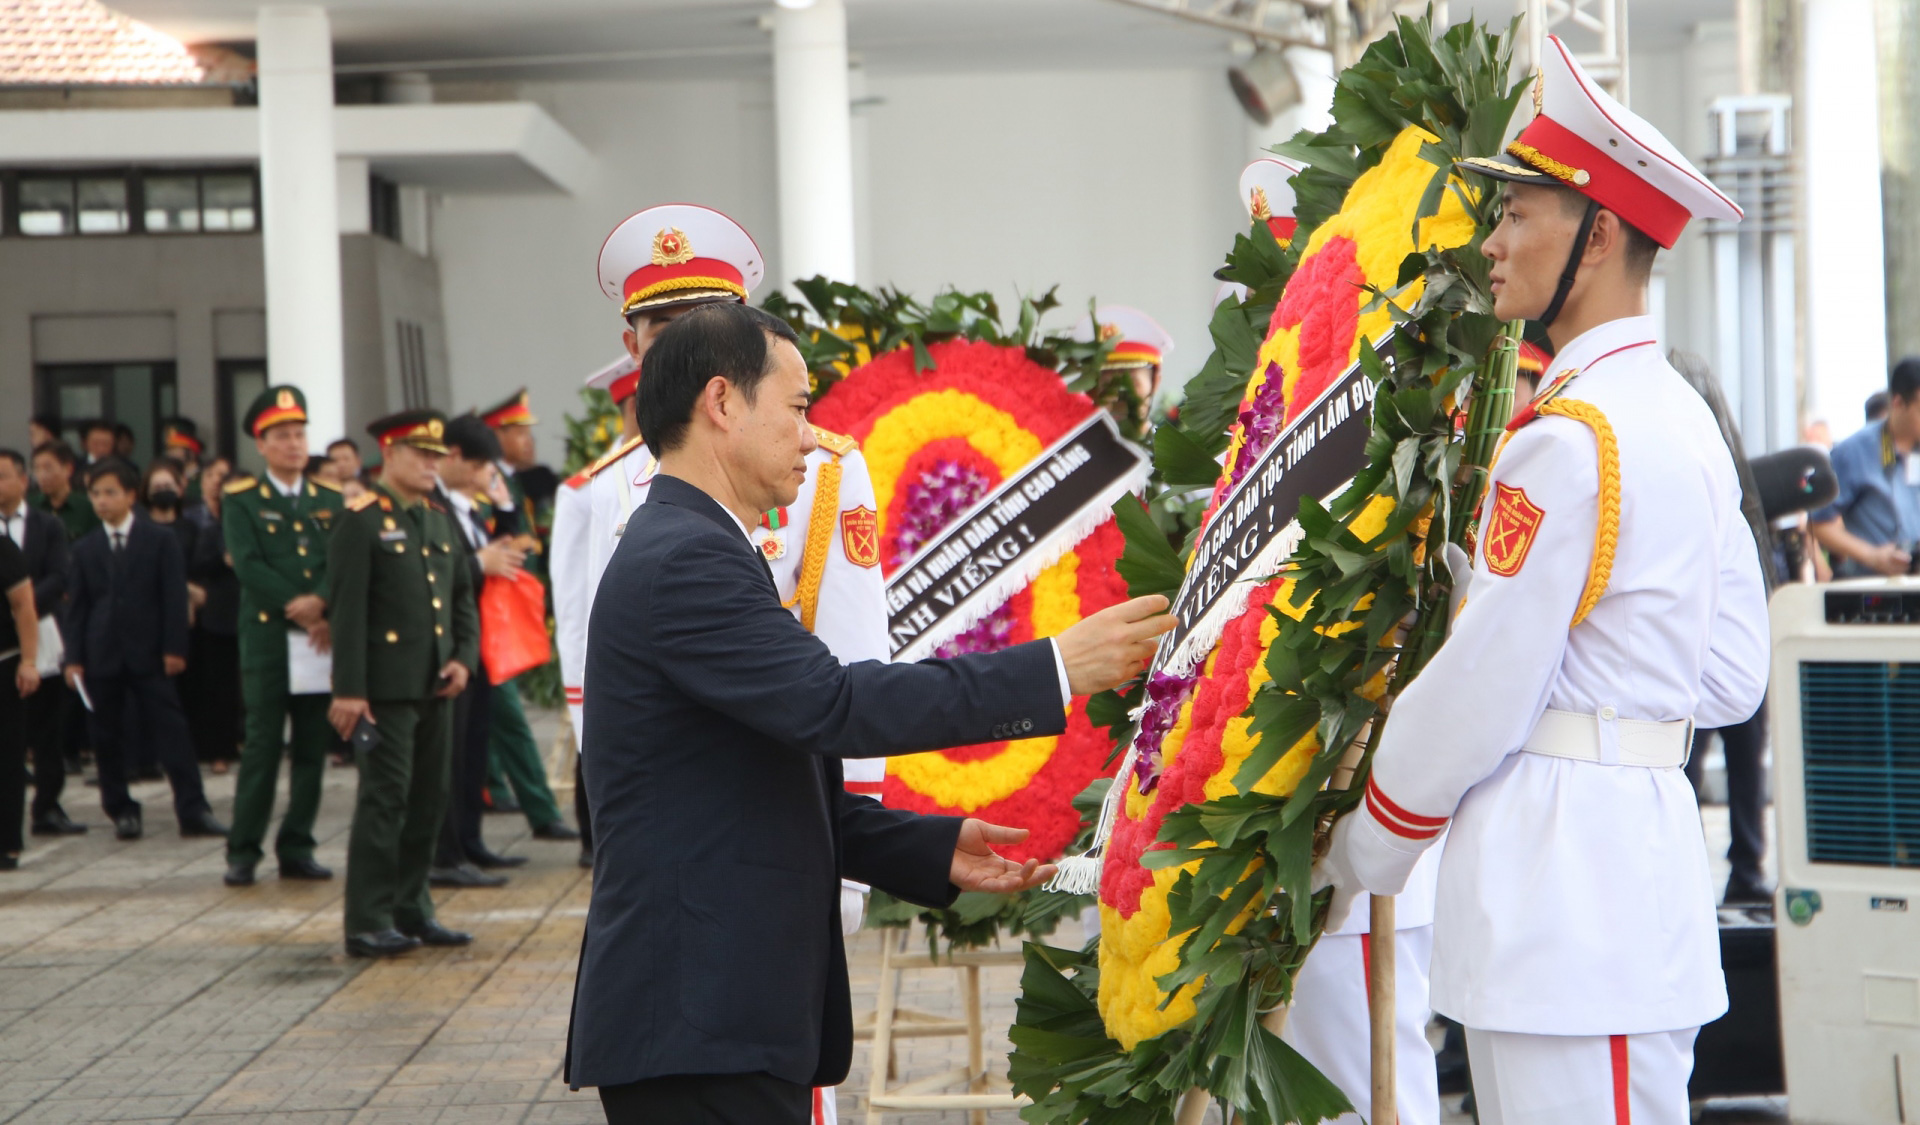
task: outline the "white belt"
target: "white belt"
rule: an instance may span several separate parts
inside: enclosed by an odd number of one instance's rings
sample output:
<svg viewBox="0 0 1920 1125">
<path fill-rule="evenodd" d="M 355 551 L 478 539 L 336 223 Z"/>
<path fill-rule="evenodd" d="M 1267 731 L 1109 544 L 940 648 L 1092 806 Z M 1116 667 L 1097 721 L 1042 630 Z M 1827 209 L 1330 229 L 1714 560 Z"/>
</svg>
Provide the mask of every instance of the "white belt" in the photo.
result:
<svg viewBox="0 0 1920 1125">
<path fill-rule="evenodd" d="M 1522 749 L 1530 753 L 1609 765 L 1623 765 L 1653 768 L 1675 768 L 1685 765 L 1691 749 L 1693 726 L 1692 719 L 1661 722 L 1620 718 L 1612 706 L 1604 706 L 1596 714 L 1547 709 Z"/>
</svg>

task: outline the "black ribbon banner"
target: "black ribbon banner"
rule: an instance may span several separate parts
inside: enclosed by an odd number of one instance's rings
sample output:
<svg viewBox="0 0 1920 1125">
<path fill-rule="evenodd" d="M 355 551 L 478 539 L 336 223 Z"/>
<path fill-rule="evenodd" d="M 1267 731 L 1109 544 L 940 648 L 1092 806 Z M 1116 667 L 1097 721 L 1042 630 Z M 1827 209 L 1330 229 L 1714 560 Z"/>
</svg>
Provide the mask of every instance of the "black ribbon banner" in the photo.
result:
<svg viewBox="0 0 1920 1125">
<path fill-rule="evenodd" d="M 1161 650 L 1178 658 L 1184 645 L 1236 582 L 1265 574 L 1248 574 L 1256 559 L 1297 520 L 1301 498 L 1309 496 L 1325 501 L 1365 467 L 1375 386 L 1357 361 L 1277 436 L 1220 506 L 1196 546 L 1194 557 L 1171 610 L 1180 623 Z M 1390 333 L 1374 347 L 1385 359 Z M 1270 565 L 1275 571 L 1284 559 L 1273 559 Z"/>
<path fill-rule="evenodd" d="M 891 576 L 886 585 L 890 649 L 894 659 L 918 659 L 1018 591 L 1068 547 L 1104 520 L 1113 501 L 1144 474 L 1146 455 L 1120 437 L 1108 413 L 1099 411 L 1051 446 L 1024 469 L 1000 485 L 919 550 L 909 562 Z"/>
</svg>

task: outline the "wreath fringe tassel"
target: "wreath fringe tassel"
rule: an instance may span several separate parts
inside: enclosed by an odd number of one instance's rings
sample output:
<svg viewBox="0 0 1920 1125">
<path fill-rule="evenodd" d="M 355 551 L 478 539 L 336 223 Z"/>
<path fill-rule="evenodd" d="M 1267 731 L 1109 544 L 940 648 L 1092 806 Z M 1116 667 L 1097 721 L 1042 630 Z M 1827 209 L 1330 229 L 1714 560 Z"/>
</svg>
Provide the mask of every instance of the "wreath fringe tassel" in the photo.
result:
<svg viewBox="0 0 1920 1125">
<path fill-rule="evenodd" d="M 1030 586 L 1036 577 L 1078 546 L 1113 517 L 1112 506 L 1123 494 L 1137 493 L 1145 487 L 1152 470 L 1148 463 L 1104 490 L 1079 509 L 1043 548 L 1023 555 L 1016 563 L 1003 568 L 981 587 L 968 608 L 944 620 L 937 631 L 923 634 L 893 658 L 903 662 L 928 659 L 941 644 L 963 633 L 999 609 L 1016 594 Z"/>
</svg>

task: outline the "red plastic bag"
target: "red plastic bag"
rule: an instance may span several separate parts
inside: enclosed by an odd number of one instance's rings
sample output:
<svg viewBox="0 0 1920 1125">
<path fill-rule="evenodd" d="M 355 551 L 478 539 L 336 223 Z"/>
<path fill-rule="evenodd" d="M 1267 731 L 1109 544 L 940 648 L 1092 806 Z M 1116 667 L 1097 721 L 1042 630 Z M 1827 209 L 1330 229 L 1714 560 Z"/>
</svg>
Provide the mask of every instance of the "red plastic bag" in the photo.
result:
<svg viewBox="0 0 1920 1125">
<path fill-rule="evenodd" d="M 524 570 L 510 577 L 490 576 L 486 578 L 479 599 L 481 626 L 481 652 L 490 683 L 497 686 L 527 671 L 545 664 L 551 657 L 551 644 L 546 625 L 544 589 L 538 579 Z"/>
</svg>

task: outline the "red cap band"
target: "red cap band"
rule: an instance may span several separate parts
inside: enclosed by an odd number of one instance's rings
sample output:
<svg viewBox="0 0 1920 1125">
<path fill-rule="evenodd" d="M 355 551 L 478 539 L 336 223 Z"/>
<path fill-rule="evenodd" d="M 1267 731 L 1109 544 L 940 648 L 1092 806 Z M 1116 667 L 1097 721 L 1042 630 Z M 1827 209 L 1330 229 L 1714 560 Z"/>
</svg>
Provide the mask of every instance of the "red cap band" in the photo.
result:
<svg viewBox="0 0 1920 1125">
<path fill-rule="evenodd" d="M 1546 116 L 1539 116 L 1525 128 L 1516 143 L 1528 146 L 1557 162 L 1587 173 L 1589 178 L 1586 184 L 1574 184 L 1558 177 L 1560 182 L 1612 211 L 1666 249 L 1672 247 L 1690 218 L 1689 210 L 1599 148 Z"/>
</svg>

